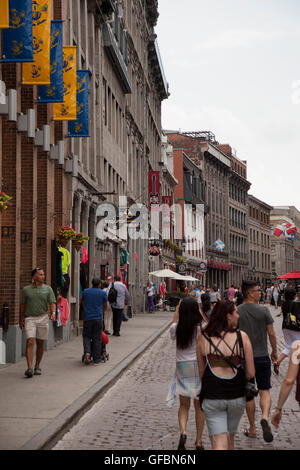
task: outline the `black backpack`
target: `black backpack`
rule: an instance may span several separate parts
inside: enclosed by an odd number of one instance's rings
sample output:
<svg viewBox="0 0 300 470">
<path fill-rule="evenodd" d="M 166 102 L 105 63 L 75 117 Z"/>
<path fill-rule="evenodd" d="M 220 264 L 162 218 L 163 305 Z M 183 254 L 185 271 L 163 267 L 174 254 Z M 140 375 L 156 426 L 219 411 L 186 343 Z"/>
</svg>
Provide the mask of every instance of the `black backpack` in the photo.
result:
<svg viewBox="0 0 300 470">
<path fill-rule="evenodd" d="M 108 296 L 108 300 L 110 304 L 115 303 L 117 299 L 117 291 L 114 287 L 114 283 L 112 283 L 112 285 L 109 291 Z"/>
</svg>

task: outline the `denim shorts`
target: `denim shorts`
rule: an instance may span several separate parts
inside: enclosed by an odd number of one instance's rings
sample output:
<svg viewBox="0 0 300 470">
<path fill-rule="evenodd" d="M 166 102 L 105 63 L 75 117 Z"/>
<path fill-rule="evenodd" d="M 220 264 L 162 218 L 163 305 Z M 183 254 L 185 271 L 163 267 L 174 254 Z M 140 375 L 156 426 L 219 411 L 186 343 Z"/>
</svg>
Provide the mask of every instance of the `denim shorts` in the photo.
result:
<svg viewBox="0 0 300 470">
<path fill-rule="evenodd" d="M 202 408 L 205 415 L 208 431 L 210 437 L 216 435 L 224 433 L 234 433 L 237 431 L 239 423 L 245 409 L 245 397 L 240 397 L 232 400 L 210 399 L 203 399 Z"/>
<path fill-rule="evenodd" d="M 260 390 L 269 390 L 271 387 L 271 361 L 269 357 L 270 356 L 262 356 L 260 357 L 255 357 L 254 359 L 255 371 L 255 379 L 257 384 L 257 388 Z M 251 378 L 250 382 L 255 383 L 253 378 L 252 380 Z"/>
</svg>

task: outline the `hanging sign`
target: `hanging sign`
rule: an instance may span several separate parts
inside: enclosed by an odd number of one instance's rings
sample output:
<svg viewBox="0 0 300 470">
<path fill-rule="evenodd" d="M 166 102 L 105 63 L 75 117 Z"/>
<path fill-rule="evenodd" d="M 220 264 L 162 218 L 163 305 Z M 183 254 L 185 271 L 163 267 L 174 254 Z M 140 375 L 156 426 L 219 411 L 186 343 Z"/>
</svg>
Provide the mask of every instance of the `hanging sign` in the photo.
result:
<svg viewBox="0 0 300 470">
<path fill-rule="evenodd" d="M 55 103 L 53 107 L 54 121 L 63 121 L 76 120 L 77 113 L 76 106 L 76 90 L 77 86 L 76 61 L 76 46 L 63 46 L 63 77 L 64 95 L 64 99 L 63 103 Z"/>
<path fill-rule="evenodd" d="M 2 0 L 0 6 L 0 29 L 9 28 L 9 0 Z"/>
<path fill-rule="evenodd" d="M 85 70 L 77 70 L 77 96 L 76 100 L 77 110 L 77 117 L 76 121 L 68 122 L 68 137 L 89 137 L 89 71 Z"/>
<path fill-rule="evenodd" d="M 63 89 L 63 22 L 60 20 L 56 21 L 51 21 L 51 31 L 50 54 L 50 85 L 38 85 L 38 102 L 53 103 L 59 103 L 63 102 L 64 98 Z"/>
<path fill-rule="evenodd" d="M 52 0 L 32 0 L 33 14 L 33 44 L 34 62 L 31 64 L 27 63 L 23 64 L 22 69 L 23 76 L 22 83 L 24 85 L 46 85 L 50 84 L 50 49 L 51 27 L 51 10 Z"/>
<path fill-rule="evenodd" d="M 33 49 L 33 31 L 32 0 L 10 0 L 9 29 L 2 30 L 2 62 L 33 62 L 34 58 Z"/>
</svg>

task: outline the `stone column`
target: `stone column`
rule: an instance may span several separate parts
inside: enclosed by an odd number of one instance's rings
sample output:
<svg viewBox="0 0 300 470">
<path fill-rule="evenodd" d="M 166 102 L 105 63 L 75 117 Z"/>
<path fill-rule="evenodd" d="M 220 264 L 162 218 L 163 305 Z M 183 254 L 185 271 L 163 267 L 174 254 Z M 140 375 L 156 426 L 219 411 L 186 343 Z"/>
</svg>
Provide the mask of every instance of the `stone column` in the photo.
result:
<svg viewBox="0 0 300 470">
<path fill-rule="evenodd" d="M 79 254 L 73 247 L 72 252 L 72 281 L 73 289 L 72 296 L 76 298 L 75 312 L 74 319 L 74 327 L 77 334 L 79 334 L 79 293 L 80 271 L 80 261 Z M 77 193 L 75 197 L 73 202 L 74 208 L 74 215 L 73 228 L 78 232 L 80 232 L 81 220 L 82 196 Z"/>
<path fill-rule="evenodd" d="M 90 208 L 89 215 L 89 225 L 88 236 L 90 237 L 88 245 L 89 267 L 89 275 L 90 281 L 96 275 L 95 264 L 95 256 L 96 252 L 95 248 L 96 238 L 96 215 L 95 208 L 91 206 Z"/>
</svg>

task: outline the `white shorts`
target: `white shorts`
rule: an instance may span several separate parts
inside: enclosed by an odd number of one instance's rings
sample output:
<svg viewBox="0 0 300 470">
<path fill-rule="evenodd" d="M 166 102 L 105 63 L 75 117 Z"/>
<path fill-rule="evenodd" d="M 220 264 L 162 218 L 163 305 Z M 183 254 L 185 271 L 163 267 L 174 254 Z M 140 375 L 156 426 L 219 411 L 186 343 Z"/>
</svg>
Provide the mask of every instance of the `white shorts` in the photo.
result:
<svg viewBox="0 0 300 470">
<path fill-rule="evenodd" d="M 40 316 L 36 316 L 26 317 L 25 320 L 25 330 L 27 338 L 27 339 L 32 338 L 34 338 L 42 340 L 46 340 L 48 339 L 49 327 L 49 318 L 48 313 L 47 313 Z"/>
</svg>

